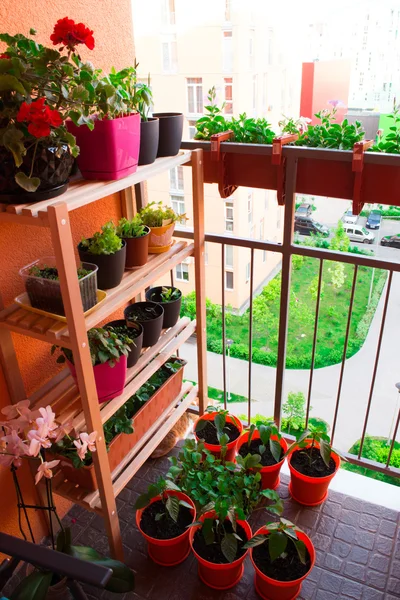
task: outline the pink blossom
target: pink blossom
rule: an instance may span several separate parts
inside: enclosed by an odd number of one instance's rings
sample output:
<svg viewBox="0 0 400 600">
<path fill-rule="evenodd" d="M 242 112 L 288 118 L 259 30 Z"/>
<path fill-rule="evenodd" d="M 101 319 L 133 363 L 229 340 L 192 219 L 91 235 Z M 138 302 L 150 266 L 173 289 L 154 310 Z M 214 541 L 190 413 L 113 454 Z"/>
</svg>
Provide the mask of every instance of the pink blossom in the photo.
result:
<svg viewBox="0 0 400 600">
<path fill-rule="evenodd" d="M 51 431 L 49 431 L 49 437 L 53 439 L 54 443 L 58 443 L 60 441 L 72 431 L 73 425 L 72 421 L 68 421 L 67 423 L 60 425 L 56 428 Z"/>
<path fill-rule="evenodd" d="M 30 400 L 23 400 L 13 405 L 9 405 L 1 409 L 1 413 L 6 416 L 7 421 L 20 417 L 21 415 L 25 415 L 30 414 L 29 405 L 30 407 Z"/>
<path fill-rule="evenodd" d="M 7 467 L 11 466 L 12 463 L 17 467 L 21 465 L 20 457 L 24 456 L 29 454 L 29 450 L 24 442 L 19 436 L 17 432 L 13 430 L 11 433 L 4 436 L 0 439 L 0 451 L 7 452 L 7 455 L 3 454 L 0 454 L 0 464 Z"/>
<path fill-rule="evenodd" d="M 79 437 L 83 443 L 87 445 L 88 449 L 92 452 L 96 452 L 96 447 L 95 443 L 97 436 L 97 431 L 95 431 L 90 434 L 89 434 L 85 432 L 81 433 Z"/>
<path fill-rule="evenodd" d="M 36 423 L 40 426 L 44 424 L 47 426 L 49 432 L 54 430 L 58 427 L 54 420 L 55 418 L 55 413 L 52 411 L 51 406 L 48 405 L 46 408 L 41 407 L 39 410 L 41 417 L 36 418 Z"/>
<path fill-rule="evenodd" d="M 76 446 L 78 455 L 82 462 L 84 460 L 88 449 L 88 447 L 87 443 L 79 441 L 80 440 L 76 440 L 73 442 L 75 446 Z"/>
<path fill-rule="evenodd" d="M 41 480 L 43 476 L 49 479 L 53 477 L 53 473 L 51 469 L 58 465 L 60 461 L 58 460 L 54 460 L 49 462 L 45 461 L 39 465 L 35 478 L 35 484 L 37 484 Z"/>
<path fill-rule="evenodd" d="M 38 456 L 41 447 L 46 448 L 51 447 L 51 442 L 48 438 L 48 427 L 46 423 L 43 423 L 39 425 L 38 429 L 32 430 L 28 432 L 27 436 L 30 442 L 29 452 L 31 456 Z M 39 419 L 36 420 L 39 421 Z"/>
</svg>

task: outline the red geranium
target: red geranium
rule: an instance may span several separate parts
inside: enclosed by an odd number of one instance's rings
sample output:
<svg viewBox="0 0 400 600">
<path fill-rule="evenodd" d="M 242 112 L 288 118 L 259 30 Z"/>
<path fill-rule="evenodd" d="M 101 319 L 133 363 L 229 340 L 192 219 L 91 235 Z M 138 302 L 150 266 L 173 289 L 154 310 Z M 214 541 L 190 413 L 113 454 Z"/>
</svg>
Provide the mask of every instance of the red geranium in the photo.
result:
<svg viewBox="0 0 400 600">
<path fill-rule="evenodd" d="M 50 37 L 54 45 L 64 44 L 69 50 L 73 51 L 76 45 L 82 43 L 92 50 L 95 44 L 93 36 L 93 31 L 88 28 L 82 23 L 76 23 L 71 19 L 65 16 L 65 18 L 58 20 L 54 28 L 53 34 Z"/>
<path fill-rule="evenodd" d="M 17 122 L 29 122 L 28 130 L 33 136 L 38 138 L 50 136 L 51 126 L 57 127 L 61 125 L 63 121 L 59 111 L 50 109 L 45 103 L 46 102 L 45 98 L 40 98 L 30 104 L 23 102 L 17 115 Z"/>
<path fill-rule="evenodd" d="M 1 54 L 0 55 L 0 59 L 9 59 L 10 57 L 11 56 L 7 53 L 3 53 Z"/>
</svg>

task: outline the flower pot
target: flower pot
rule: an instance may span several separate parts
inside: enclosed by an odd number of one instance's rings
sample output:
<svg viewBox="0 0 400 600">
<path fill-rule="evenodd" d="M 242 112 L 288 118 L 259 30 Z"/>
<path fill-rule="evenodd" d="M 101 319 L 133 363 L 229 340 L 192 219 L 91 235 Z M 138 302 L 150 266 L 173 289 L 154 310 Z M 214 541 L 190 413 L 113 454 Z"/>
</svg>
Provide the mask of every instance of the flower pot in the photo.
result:
<svg viewBox="0 0 400 600">
<path fill-rule="evenodd" d="M 151 559 L 156 563 L 162 566 L 174 566 L 183 562 L 188 556 L 190 552 L 189 536 L 190 532 L 190 528 L 186 529 L 182 534 L 176 537 L 168 539 L 157 539 L 146 534 L 141 527 L 141 520 L 145 508 L 136 510 L 136 523 L 138 528 L 148 544 L 148 553 Z M 169 490 L 165 492 L 169 496 L 175 496 L 191 505 L 192 523 L 194 522 L 196 514 L 195 506 L 192 500 L 184 493 L 172 490 Z M 161 499 L 161 496 L 157 496 L 150 501 L 150 505 Z"/>
<path fill-rule="evenodd" d="M 155 160 L 157 156 L 159 141 L 159 118 L 149 118 L 145 121 L 141 120 L 140 127 L 140 139 L 139 166 L 142 165 L 152 164 Z"/>
<path fill-rule="evenodd" d="M 150 229 L 146 227 L 147 233 L 141 237 L 131 238 L 122 238 L 126 244 L 126 259 L 125 268 L 129 269 L 145 265 L 148 259 L 148 252 L 150 233 Z"/>
<path fill-rule="evenodd" d="M 97 278 L 97 282 L 100 289 L 110 289 L 119 285 L 122 279 L 125 270 L 126 254 L 126 244 L 124 240 L 122 240 L 122 248 L 113 254 L 108 255 L 104 254 L 98 255 L 93 254 L 87 251 L 79 243 L 78 248 L 79 256 L 82 262 L 89 262 L 98 266 Z"/>
<path fill-rule="evenodd" d="M 194 536 L 200 525 L 190 528 L 189 539 L 191 548 L 198 562 L 198 574 L 203 583 L 216 590 L 224 590 L 229 589 L 236 585 L 242 577 L 244 570 L 244 561 L 248 553 L 248 550 L 239 558 L 231 563 L 219 564 L 210 562 L 199 555 L 193 547 L 193 542 Z M 245 521 L 238 520 L 237 522 L 245 531 L 248 541 L 252 536 L 251 526 Z M 199 520 L 202 521 L 206 518 L 211 518 L 216 515 L 212 510 L 201 516 Z"/>
<path fill-rule="evenodd" d="M 125 327 L 127 335 L 131 334 L 131 339 L 134 339 L 134 343 L 129 345 L 130 350 L 127 359 L 127 367 L 130 368 L 134 366 L 137 362 L 140 356 L 143 344 L 143 326 L 139 323 L 131 323 L 129 328 L 128 328 L 124 319 L 112 321 L 106 324 L 105 327 Z M 133 332 L 137 332 L 136 338 L 132 336 Z"/>
<path fill-rule="evenodd" d="M 323 477 L 311 477 L 303 474 L 293 467 L 291 463 L 293 452 L 288 458 L 288 464 L 291 475 L 291 478 L 289 486 L 289 491 L 293 499 L 299 503 L 308 506 L 316 506 L 324 502 L 328 495 L 328 489 L 330 482 L 337 472 L 340 466 L 340 457 L 333 452 L 332 451 L 331 456 L 336 465 L 335 471 L 330 475 Z M 315 447 L 319 448 L 319 444 L 315 443 Z M 311 446 L 310 443 L 307 448 Z"/>
<path fill-rule="evenodd" d="M 136 171 L 138 163 L 140 140 L 140 114 L 132 114 L 131 115 L 108 120 L 106 119 L 94 121 L 94 128 L 91 132 L 87 126 L 78 127 L 71 121 L 67 121 L 68 130 L 75 136 L 80 150 L 77 160 L 79 168 L 83 177 L 90 180 L 118 180 Z"/>
<path fill-rule="evenodd" d="M 56 267 L 55 257 L 44 257 L 22 268 L 19 272 L 24 281 L 25 287 L 32 307 L 54 314 L 65 316 L 65 313 L 60 284 L 60 280 L 53 280 L 30 274 L 31 267 L 37 267 L 41 269 L 45 267 Z M 82 262 L 81 267 L 92 272 L 79 279 L 79 285 L 84 313 L 97 304 L 97 275 L 98 267 L 94 264 L 87 262 Z"/>
<path fill-rule="evenodd" d="M 174 156 L 178 154 L 182 140 L 183 124 L 183 113 L 153 113 L 153 117 L 159 118 L 159 142 L 158 146 L 157 157 Z"/>
<path fill-rule="evenodd" d="M 173 233 L 175 228 L 175 222 L 159 227 L 150 227 L 149 252 L 151 254 L 156 254 L 160 253 L 167 252 L 171 246 Z"/>
<path fill-rule="evenodd" d="M 32 177 L 38 177 L 41 182 L 36 192 L 27 192 L 16 183 L 15 178 L 16 173 L 21 171 L 29 176 L 31 170 L 34 153 L 34 146 L 28 149 L 21 166 L 17 168 L 12 154 L 6 150 L 4 146 L 0 146 L 0 202 L 13 204 L 30 203 L 54 198 L 64 193 L 68 186 L 68 180 L 74 163 L 74 159 L 71 154 L 67 145 L 61 145 L 59 149 L 53 146 L 46 146 L 44 142 L 39 142 L 33 165 Z"/>
<path fill-rule="evenodd" d="M 236 449 L 239 439 L 240 435 L 243 430 L 242 424 L 238 418 L 233 415 L 228 414 L 226 418 L 226 423 L 232 423 L 236 426 L 239 431 L 239 434 L 237 438 L 227 444 L 227 451 L 225 456 L 225 460 L 229 461 L 233 461 L 236 454 Z M 213 421 L 217 413 L 213 412 L 214 413 L 206 413 L 201 416 L 194 424 L 193 430 L 197 441 L 202 441 L 201 434 L 199 431 L 199 436 L 196 432 L 196 426 L 200 420 L 206 420 Z M 213 455 L 220 459 L 221 456 L 221 445 L 217 444 L 212 444 L 204 442 L 204 446 L 206 450 L 210 451 Z"/>
<path fill-rule="evenodd" d="M 262 489 L 276 489 L 280 482 L 280 470 L 286 458 L 282 458 L 278 463 L 270 466 L 263 466 L 260 471 L 261 477 Z M 249 432 L 247 431 L 240 436 L 237 446 L 237 455 L 240 449 L 248 440 L 249 436 Z M 286 452 L 288 447 L 286 442 L 282 437 L 279 441 L 284 455 Z M 258 431 L 253 432 L 252 440 L 260 439 L 260 435 Z M 277 436 L 272 436 L 273 441 L 277 439 Z"/>
<path fill-rule="evenodd" d="M 124 316 L 129 327 L 131 322 L 137 322 L 141 324 L 143 328 L 143 346 L 146 347 L 152 346 L 156 344 L 162 331 L 164 310 L 162 306 L 153 302 L 137 302 L 127 307 L 124 311 Z M 146 318 L 145 315 L 146 309 L 152 309 L 153 311 L 150 318 Z"/>
<path fill-rule="evenodd" d="M 263 600 L 294 600 L 300 592 L 303 580 L 310 574 L 315 562 L 315 550 L 312 542 L 308 536 L 302 531 L 296 531 L 297 535 L 300 540 L 304 542 L 309 553 L 311 561 L 310 568 L 304 576 L 298 579 L 290 581 L 281 581 L 271 578 L 266 575 L 258 568 L 253 559 L 253 548 L 250 549 L 250 558 L 256 573 L 255 576 L 255 587 L 258 594 Z M 267 527 L 262 527 L 254 534 L 257 535 L 268 532 Z"/>
<path fill-rule="evenodd" d="M 102 403 L 112 399 L 122 393 L 125 385 L 127 366 L 127 357 L 122 355 L 112 368 L 108 362 L 96 365 L 93 368 L 94 375 L 99 403 Z M 77 384 L 77 379 L 75 366 L 71 362 L 66 360 L 72 376 Z"/>
<path fill-rule="evenodd" d="M 154 302 L 162 305 L 164 311 L 163 324 L 162 328 L 165 329 L 172 327 L 176 324 L 179 318 L 180 314 L 182 299 L 182 294 L 180 291 L 180 297 L 176 299 L 169 302 L 163 302 L 161 299 L 161 294 L 163 287 L 171 290 L 171 286 L 159 286 L 149 289 L 146 293 L 146 300 Z"/>
</svg>

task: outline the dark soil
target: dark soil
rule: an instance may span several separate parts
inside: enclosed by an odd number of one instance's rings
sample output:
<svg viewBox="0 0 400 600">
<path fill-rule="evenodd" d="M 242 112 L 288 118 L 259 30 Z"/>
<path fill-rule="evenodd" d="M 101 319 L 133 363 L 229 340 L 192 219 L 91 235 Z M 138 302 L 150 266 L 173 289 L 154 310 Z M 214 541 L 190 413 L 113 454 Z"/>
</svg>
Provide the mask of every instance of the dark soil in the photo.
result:
<svg viewBox="0 0 400 600">
<path fill-rule="evenodd" d="M 139 336 L 141 332 L 140 330 L 135 328 L 136 327 L 121 326 L 117 326 L 107 325 L 107 328 L 110 327 L 114 330 L 113 331 L 119 335 L 126 335 L 132 339 L 133 339 Z"/>
<path fill-rule="evenodd" d="M 292 581 L 300 578 L 304 576 L 310 568 L 311 562 L 310 555 L 306 549 L 306 564 L 302 564 L 298 556 L 296 548 L 289 539 L 285 553 L 285 558 L 278 558 L 271 562 L 268 547 L 265 542 L 260 545 L 255 547 L 252 554 L 254 562 L 259 569 L 267 576 L 279 581 Z"/>
<path fill-rule="evenodd" d="M 205 427 L 200 431 L 195 433 L 199 439 L 204 440 L 206 443 L 214 445 L 219 445 L 220 443 L 217 436 L 217 431 L 214 425 L 209 421 Z M 226 423 L 223 432 L 227 434 L 229 438 L 229 442 L 233 441 L 239 437 L 240 433 L 237 427 L 232 423 Z"/>
<path fill-rule="evenodd" d="M 336 463 L 331 456 L 328 469 L 320 454 L 319 449 L 315 448 L 309 448 L 307 449 L 303 449 L 293 452 L 291 460 L 291 465 L 299 472 L 307 476 L 319 478 L 331 475 L 336 470 Z M 311 466 L 310 463 L 310 455 L 311 457 Z"/>
<path fill-rule="evenodd" d="M 140 322 L 145 321 L 150 321 L 155 319 L 159 317 L 162 311 L 158 311 L 157 308 L 149 307 L 148 309 L 139 307 L 129 312 L 129 316 L 127 316 L 127 321 L 136 321 Z"/>
<path fill-rule="evenodd" d="M 271 466 L 277 464 L 277 462 L 273 456 L 267 444 L 265 451 L 261 455 L 259 449 L 260 445 L 262 444 L 260 439 L 253 439 L 250 444 L 250 449 L 247 443 L 243 444 L 239 450 L 239 454 L 244 458 L 250 453 L 251 454 L 260 454 L 261 457 L 260 463 L 264 466 Z M 284 453 L 282 449 L 281 450 L 280 458 L 281 460 Z"/>
<path fill-rule="evenodd" d="M 195 551 L 203 558 L 212 563 L 219 564 L 228 564 L 228 561 L 222 552 L 220 543 L 215 543 L 208 545 L 205 542 L 201 529 L 198 529 L 194 535 L 193 544 Z M 235 560 L 239 558 L 247 551 L 242 547 L 244 543 L 246 543 L 247 539 L 245 531 L 238 523 L 236 532 L 243 541 L 242 545 L 238 539 L 238 550 L 236 554 Z M 229 533 L 233 533 L 231 522 L 227 520 L 224 524 L 225 530 Z"/>
<path fill-rule="evenodd" d="M 193 522 L 193 517 L 191 511 L 187 508 L 183 506 L 180 506 L 177 524 L 175 523 L 168 513 L 162 501 L 158 500 L 145 508 L 142 514 L 140 525 L 143 532 L 152 537 L 158 539 L 171 539 L 179 536 L 187 530 L 187 526 Z M 155 520 L 156 514 L 165 513 L 165 516 L 158 521 Z"/>
</svg>

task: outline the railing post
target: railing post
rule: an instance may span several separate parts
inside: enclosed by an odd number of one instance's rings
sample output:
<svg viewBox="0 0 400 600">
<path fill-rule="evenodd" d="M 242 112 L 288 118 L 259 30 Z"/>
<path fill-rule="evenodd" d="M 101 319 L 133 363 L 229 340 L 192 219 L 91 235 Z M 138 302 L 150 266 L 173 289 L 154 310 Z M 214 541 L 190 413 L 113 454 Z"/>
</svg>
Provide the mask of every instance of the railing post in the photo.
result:
<svg viewBox="0 0 400 600">
<path fill-rule="evenodd" d="M 285 208 L 282 251 L 282 264 L 280 308 L 278 350 L 275 393 L 274 414 L 274 419 L 278 427 L 280 427 L 281 419 L 281 412 L 286 356 L 287 331 L 289 310 L 292 252 L 293 232 L 295 205 L 295 197 L 297 166 L 297 159 L 288 155 L 286 165 L 285 200 Z"/>
</svg>

